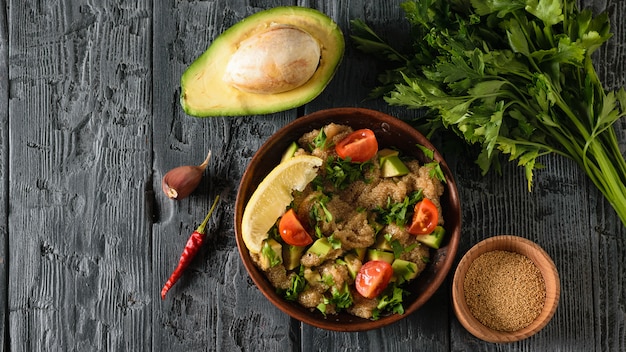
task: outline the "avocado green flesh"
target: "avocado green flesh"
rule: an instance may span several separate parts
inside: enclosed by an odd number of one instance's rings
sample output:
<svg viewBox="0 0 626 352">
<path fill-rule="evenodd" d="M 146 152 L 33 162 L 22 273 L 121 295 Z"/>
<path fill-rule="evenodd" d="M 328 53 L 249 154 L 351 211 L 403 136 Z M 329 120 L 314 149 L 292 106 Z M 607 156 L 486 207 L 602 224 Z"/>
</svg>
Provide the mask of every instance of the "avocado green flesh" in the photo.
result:
<svg viewBox="0 0 626 352">
<path fill-rule="evenodd" d="M 345 256 L 344 260 L 350 275 L 353 279 L 355 278 L 359 271 L 361 266 L 361 261 L 357 256 L 356 254 L 350 253 Z"/>
<path fill-rule="evenodd" d="M 306 253 L 317 255 L 319 257 L 323 259 L 327 256 L 330 251 L 331 251 L 332 247 L 331 245 L 326 238 L 319 238 L 309 247 Z"/>
<path fill-rule="evenodd" d="M 384 261 L 389 263 L 390 265 L 394 260 L 395 258 L 393 253 L 377 249 L 368 249 L 367 254 L 367 260 L 370 261 Z"/>
<path fill-rule="evenodd" d="M 400 159 L 398 156 L 390 156 L 386 158 L 382 165 L 381 173 L 383 177 L 388 177 L 403 176 L 409 173 L 410 170 L 408 168 Z"/>
<path fill-rule="evenodd" d="M 390 156 L 397 156 L 399 155 L 399 151 L 386 148 L 379 150 L 378 152 L 379 162 L 381 166 L 384 163 L 385 159 L 389 157 Z"/>
<path fill-rule="evenodd" d="M 268 238 L 267 243 L 271 249 L 271 251 L 275 257 L 273 258 L 276 259 L 281 263 L 283 262 L 282 251 L 282 246 L 280 243 L 273 239 L 269 239 Z M 271 258 L 270 258 L 264 254 L 263 253 L 260 257 L 261 266 L 264 268 L 268 268 L 272 266 L 271 263 Z"/>
<path fill-rule="evenodd" d="M 296 268 L 300 265 L 300 260 L 306 247 L 304 246 L 300 246 L 286 245 L 283 249 L 283 264 L 287 270 L 292 270 Z"/>
<path fill-rule="evenodd" d="M 442 226 L 437 226 L 433 232 L 429 234 L 423 235 L 417 235 L 416 240 L 431 248 L 438 249 L 443 241 L 445 234 L 445 230 Z"/>
<path fill-rule="evenodd" d="M 393 251 L 393 249 L 391 245 L 387 240 L 384 235 L 380 234 L 379 234 L 376 239 L 374 246 L 375 249 L 386 251 Z"/>
<path fill-rule="evenodd" d="M 417 268 L 417 264 L 412 262 L 400 259 L 395 259 L 392 264 L 392 268 L 394 273 L 392 278 L 400 283 L 407 281 L 413 280 L 418 274 Z"/>
<path fill-rule="evenodd" d="M 181 106 L 188 115 L 199 117 L 220 116 L 238 116 L 264 114 L 287 110 L 306 104 L 320 94 L 332 78 L 343 56 L 345 45 L 342 31 L 331 19 L 317 10 L 294 6 L 275 8 L 259 12 L 248 17 L 231 27 L 215 39 L 208 49 L 190 65 L 181 78 Z M 311 78 L 301 86 L 285 92 L 274 94 L 258 94 L 241 91 L 223 82 L 225 70 L 232 55 L 237 51 L 238 43 L 266 30 L 272 24 L 292 25 L 308 33 L 319 42 L 321 50 L 320 65 Z"/>
<path fill-rule="evenodd" d="M 281 159 L 281 163 L 282 162 L 286 161 L 293 157 L 295 153 L 298 149 L 298 146 L 296 142 L 292 142 L 289 147 L 285 150 Z"/>
</svg>

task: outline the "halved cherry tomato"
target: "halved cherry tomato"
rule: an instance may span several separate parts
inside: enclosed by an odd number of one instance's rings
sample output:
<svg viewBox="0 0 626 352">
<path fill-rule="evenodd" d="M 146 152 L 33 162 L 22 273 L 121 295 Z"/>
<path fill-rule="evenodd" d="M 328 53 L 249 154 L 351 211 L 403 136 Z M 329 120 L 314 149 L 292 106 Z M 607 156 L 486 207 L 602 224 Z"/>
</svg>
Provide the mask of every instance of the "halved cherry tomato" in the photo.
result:
<svg viewBox="0 0 626 352">
<path fill-rule="evenodd" d="M 388 285 L 393 274 L 393 270 L 391 265 L 385 261 L 373 260 L 374 261 L 369 261 L 362 265 L 355 279 L 355 286 L 357 291 L 363 296 L 370 299 L 378 296 Z"/>
<path fill-rule="evenodd" d="M 282 239 L 288 244 L 295 246 L 305 246 L 312 243 L 314 241 L 304 228 L 293 209 L 289 209 L 281 218 L 279 224 L 279 232 Z"/>
<path fill-rule="evenodd" d="M 414 235 L 421 235 L 430 234 L 434 230 L 437 225 L 439 216 L 438 210 L 436 206 L 433 202 L 426 198 L 422 200 L 415 205 L 413 219 L 411 224 L 408 230 L 408 232 Z"/>
<path fill-rule="evenodd" d="M 352 162 L 363 162 L 368 160 L 375 156 L 378 150 L 378 144 L 374 132 L 369 129 L 361 129 L 351 133 L 346 137 L 337 143 L 335 149 L 339 157 L 343 159 L 350 158 Z"/>
</svg>

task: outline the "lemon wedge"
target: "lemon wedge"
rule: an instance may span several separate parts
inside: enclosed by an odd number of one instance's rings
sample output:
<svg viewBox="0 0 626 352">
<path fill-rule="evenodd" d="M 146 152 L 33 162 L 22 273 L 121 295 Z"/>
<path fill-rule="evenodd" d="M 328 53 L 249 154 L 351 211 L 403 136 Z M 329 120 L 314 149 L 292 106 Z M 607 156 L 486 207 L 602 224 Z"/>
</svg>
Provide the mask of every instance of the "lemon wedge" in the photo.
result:
<svg viewBox="0 0 626 352">
<path fill-rule="evenodd" d="M 317 157 L 309 155 L 299 155 L 291 158 L 277 165 L 263 180 L 252 195 L 245 208 L 242 219 L 242 238 L 249 251 L 257 254 L 261 251 L 263 242 L 268 236 L 268 232 L 279 217 L 283 215 L 287 207 L 293 200 L 293 191 L 301 191 L 316 177 L 323 160 Z"/>
</svg>

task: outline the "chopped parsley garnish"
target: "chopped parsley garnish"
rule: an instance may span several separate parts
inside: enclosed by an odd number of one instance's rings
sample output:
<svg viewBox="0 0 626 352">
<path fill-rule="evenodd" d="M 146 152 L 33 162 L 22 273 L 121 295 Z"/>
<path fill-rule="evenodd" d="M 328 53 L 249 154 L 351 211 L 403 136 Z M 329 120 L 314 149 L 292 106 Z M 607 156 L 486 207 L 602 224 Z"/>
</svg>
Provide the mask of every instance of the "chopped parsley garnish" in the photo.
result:
<svg viewBox="0 0 626 352">
<path fill-rule="evenodd" d="M 393 239 L 391 235 L 392 234 L 385 234 L 384 236 L 385 240 L 389 243 L 392 249 L 394 254 L 394 258 L 400 258 L 400 257 L 403 253 L 407 253 L 413 250 L 418 244 L 419 243 L 414 243 L 406 247 L 402 246 L 402 245 L 397 239 Z"/>
<path fill-rule="evenodd" d="M 339 309 L 344 309 L 350 307 L 353 303 L 353 299 L 348 286 L 346 282 L 340 290 L 335 286 L 331 287 L 331 298 L 325 297 L 323 298 L 321 303 L 318 304 L 316 308 L 324 315 L 326 315 L 327 305 L 333 305 Z"/>
<path fill-rule="evenodd" d="M 415 145 L 422 151 L 426 158 L 430 159 L 431 161 L 423 165 L 431 168 L 429 175 L 431 178 L 435 178 L 440 181 L 445 183 L 446 181 L 445 176 L 438 161 L 434 160 L 434 151 L 420 144 Z"/>
<path fill-rule="evenodd" d="M 394 284 L 387 288 L 381 298 L 379 299 L 377 307 L 373 310 L 373 314 L 372 319 L 376 320 L 380 318 L 381 313 L 388 312 L 399 314 L 404 314 L 404 308 L 402 304 L 403 299 L 403 295 L 407 292 Z"/>
<path fill-rule="evenodd" d="M 326 179 L 337 189 L 343 190 L 350 184 L 356 181 L 361 180 L 367 182 L 365 176 L 365 172 L 369 171 L 373 166 L 372 162 L 368 161 L 363 163 L 354 163 L 340 158 L 332 157 L 332 156 L 327 159 L 326 168 Z"/>
<path fill-rule="evenodd" d="M 340 249 L 342 246 L 342 242 L 338 239 L 334 237 L 334 234 L 330 235 L 332 236 L 327 237 L 328 242 L 330 243 L 333 249 Z"/>
<path fill-rule="evenodd" d="M 333 220 L 333 216 L 326 206 L 326 204 L 330 201 L 330 197 L 324 194 L 322 194 L 316 198 L 313 205 L 310 210 L 310 214 L 309 215 L 313 222 L 317 223 L 321 221 L 328 223 Z"/>
<path fill-rule="evenodd" d="M 261 255 L 268 259 L 269 264 L 270 268 L 275 266 L 282 263 L 282 254 L 277 254 L 267 241 L 265 241 L 261 250 Z"/>
<path fill-rule="evenodd" d="M 344 309 L 350 307 L 353 303 L 353 299 L 351 294 L 347 283 L 344 284 L 341 290 L 337 289 L 334 285 L 331 290 L 332 296 L 330 302 L 340 309 Z"/>
<path fill-rule="evenodd" d="M 306 286 L 306 282 L 303 276 L 303 268 L 301 265 L 300 274 L 298 275 L 293 275 L 291 279 L 291 283 L 289 288 L 284 291 L 283 295 L 287 300 L 291 301 L 295 301 L 298 299 L 298 295 L 304 290 Z"/>
<path fill-rule="evenodd" d="M 313 144 L 311 150 L 315 149 L 316 148 L 322 149 L 322 150 L 326 148 L 327 137 L 325 133 L 323 127 L 315 138 L 314 137 Z"/>
<path fill-rule="evenodd" d="M 391 198 L 389 197 L 387 201 L 387 205 L 384 207 L 375 207 L 374 212 L 378 213 L 377 221 L 378 221 L 386 225 L 393 224 L 400 226 L 406 225 L 409 221 L 416 203 L 423 199 L 423 195 L 421 190 L 409 194 L 411 195 L 405 197 L 403 201 L 399 203 L 391 203 Z"/>
</svg>

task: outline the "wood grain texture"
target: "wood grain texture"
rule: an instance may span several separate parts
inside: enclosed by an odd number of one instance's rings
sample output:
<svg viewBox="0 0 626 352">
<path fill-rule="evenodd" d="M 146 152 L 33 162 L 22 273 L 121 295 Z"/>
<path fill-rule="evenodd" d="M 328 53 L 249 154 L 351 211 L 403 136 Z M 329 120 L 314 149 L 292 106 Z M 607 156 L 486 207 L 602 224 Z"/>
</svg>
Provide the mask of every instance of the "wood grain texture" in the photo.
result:
<svg viewBox="0 0 626 352">
<path fill-rule="evenodd" d="M 13 1 L 9 4 L 10 82 L 9 121 L 10 127 L 9 190 L 10 202 L 9 225 L 10 275 L 8 289 L 10 348 L 15 351 L 104 350 L 149 350 L 151 346 L 150 283 L 150 230 L 146 199 L 152 165 L 151 156 L 151 1 L 122 4 L 118 2 L 58 1 L 53 2 Z"/>
<path fill-rule="evenodd" d="M 290 350 L 296 348 L 290 335 L 290 319 L 267 301 L 250 280 L 239 258 L 234 236 L 234 204 L 239 182 L 249 160 L 264 141 L 281 126 L 296 117 L 295 110 L 271 116 L 198 119 L 185 115 L 179 106 L 180 78 L 185 68 L 208 47 L 212 40 L 226 29 L 250 14 L 280 3 L 264 3 L 262 7 L 254 3 L 231 1 L 199 2 L 178 2 L 170 1 L 155 8 L 154 61 L 154 181 L 154 189 L 160 189 L 161 178 L 170 168 L 184 164 L 197 164 L 210 148 L 213 156 L 201 185 L 189 198 L 179 201 L 171 201 L 160 192 L 155 193 L 155 210 L 158 220 L 154 223 L 152 239 L 154 276 L 153 292 L 158 292 L 176 264 L 187 238 L 204 216 L 215 196 L 220 194 L 221 200 L 207 228 L 208 234 L 205 246 L 183 278 L 173 287 L 165 301 L 155 302 L 153 315 L 154 327 L 154 346 L 170 351 L 224 350 L 229 351 L 253 349 L 267 351 Z"/>
<path fill-rule="evenodd" d="M 8 211 L 9 191 L 8 186 L 9 174 L 8 170 L 9 148 L 9 131 L 8 104 L 9 86 L 8 74 L 9 70 L 8 49 L 8 30 L 7 15 L 5 11 L 0 11 L 0 83 L 0 124 L 0 231 L 0 283 L 1 287 L 0 292 L 0 351 L 4 351 L 9 337 L 8 332 L 8 294 L 6 288 L 8 284 L 8 272 L 9 268 L 8 261 L 9 257 L 8 246 Z M 6 8 L 6 1 L 0 0 L 0 8 Z"/>
</svg>

